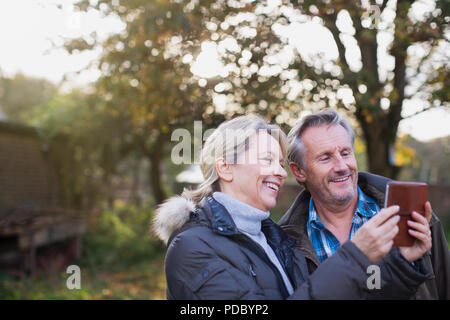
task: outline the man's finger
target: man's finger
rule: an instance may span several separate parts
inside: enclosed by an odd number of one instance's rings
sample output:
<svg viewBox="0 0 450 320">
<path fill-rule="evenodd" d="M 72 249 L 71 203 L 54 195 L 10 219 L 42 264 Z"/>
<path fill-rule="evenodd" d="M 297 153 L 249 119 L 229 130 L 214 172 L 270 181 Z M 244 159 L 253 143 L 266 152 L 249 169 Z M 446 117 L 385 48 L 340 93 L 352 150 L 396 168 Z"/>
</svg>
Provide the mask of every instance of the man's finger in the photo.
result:
<svg viewBox="0 0 450 320">
<path fill-rule="evenodd" d="M 385 252 L 389 252 L 391 249 L 393 245 L 393 240 L 388 241 L 382 248 L 382 251 Z"/>
<path fill-rule="evenodd" d="M 428 235 L 430 232 L 429 227 L 427 222 L 424 222 L 427 224 L 421 223 L 420 223 L 410 220 L 408 220 L 407 223 L 409 227 L 417 231 Z"/>
<path fill-rule="evenodd" d="M 401 216 L 397 215 L 393 217 L 392 217 L 383 224 L 378 227 L 378 229 L 381 235 L 385 235 L 395 228 L 397 226 Z"/>
<path fill-rule="evenodd" d="M 369 222 L 373 220 L 373 222 L 375 226 L 379 226 L 383 224 L 389 219 L 393 216 L 399 211 L 400 207 L 398 205 L 395 205 L 382 209 L 381 210 L 376 216 L 369 221 Z"/>
<path fill-rule="evenodd" d="M 429 240 L 429 236 L 420 232 L 416 231 L 412 229 L 409 229 L 408 232 L 409 234 L 417 239 L 422 241 L 425 242 Z"/>
<path fill-rule="evenodd" d="M 419 213 L 415 211 L 413 211 L 411 215 L 412 219 L 416 222 L 428 227 L 429 226 L 429 222 L 426 218 L 426 217 Z"/>
<path fill-rule="evenodd" d="M 432 215 L 432 209 L 431 205 L 429 201 L 428 200 L 425 204 L 425 217 L 428 223 L 430 222 Z"/>
<path fill-rule="evenodd" d="M 382 231 L 382 235 L 380 238 L 386 241 L 388 240 L 392 240 L 397 234 L 399 231 L 399 229 L 396 222 L 393 226 L 391 223 L 391 221 L 390 220 L 388 225 L 388 223 L 385 223 L 380 229 L 384 231 Z M 393 219 L 393 222 L 395 222 L 395 216 Z"/>
</svg>

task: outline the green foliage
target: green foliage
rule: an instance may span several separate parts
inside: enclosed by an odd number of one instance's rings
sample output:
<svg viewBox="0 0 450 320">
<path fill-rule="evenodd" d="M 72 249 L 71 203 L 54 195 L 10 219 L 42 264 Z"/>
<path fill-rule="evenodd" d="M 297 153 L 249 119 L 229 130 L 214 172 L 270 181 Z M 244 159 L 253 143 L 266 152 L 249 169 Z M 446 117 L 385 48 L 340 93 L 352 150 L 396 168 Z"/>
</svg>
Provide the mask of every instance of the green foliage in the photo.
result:
<svg viewBox="0 0 450 320">
<path fill-rule="evenodd" d="M 265 2 L 258 2 L 253 6 L 247 6 L 241 16 L 231 13 L 222 21 L 215 22 L 216 27 L 211 32 L 211 38 L 217 38 L 218 45 L 227 38 L 237 42 L 237 49 L 224 52 L 223 60 L 228 70 L 232 70 L 219 87 L 221 93 L 232 97 L 237 104 L 246 110 L 261 113 L 277 123 L 292 125 L 302 111 L 309 109 L 315 110 L 326 107 L 340 108 L 357 119 L 366 143 L 368 166 L 371 172 L 394 177 L 398 171 L 396 164 L 392 163 L 389 154 L 391 146 L 395 146 L 398 125 L 403 116 L 402 109 L 405 101 L 409 99 L 420 99 L 425 107 L 418 112 L 437 106 L 448 107 L 448 88 L 449 70 L 443 61 L 448 60 L 448 43 L 445 33 L 448 28 L 448 6 L 442 1 L 437 1 L 435 6 L 418 18 L 412 13 L 413 1 L 398 1 L 358 2 L 344 0 L 332 1 L 306 1 L 283 2 L 272 7 Z M 319 23 L 330 31 L 338 50 L 338 57 L 334 60 L 325 59 L 324 55 L 305 57 L 299 54 L 292 43 L 294 39 L 290 39 L 276 29 L 283 30 L 300 21 Z M 353 102 L 343 100 L 338 93 L 342 89 L 350 90 L 354 98 Z M 382 62 L 381 54 L 391 57 L 394 63 L 393 68 L 387 68 Z M 392 40 L 388 45 L 379 40 L 381 35 L 389 35 Z M 362 54 L 359 59 L 355 54 L 351 60 L 350 51 L 356 49 Z M 416 50 L 424 50 L 421 58 L 415 54 Z"/>
<path fill-rule="evenodd" d="M 152 260 L 129 266 L 126 270 L 119 272 L 96 272 L 95 270 L 81 269 L 81 288 L 72 290 L 67 289 L 66 284 L 68 274 L 62 272 L 55 274 L 40 274 L 32 278 L 15 279 L 4 273 L 0 272 L 0 299 L 17 300 L 52 300 L 56 299 L 61 300 L 126 299 L 139 299 L 144 300 L 161 299 L 165 299 L 165 280 L 163 268 L 164 261 L 161 256 Z"/>
<path fill-rule="evenodd" d="M 450 224 L 446 230 L 445 229 L 445 234 L 447 241 L 448 246 L 450 249 Z"/>
<path fill-rule="evenodd" d="M 25 76 L 24 74 L 19 73 L 11 78 L 4 78 L 0 76 L 0 107 L 9 121 L 25 124 L 27 124 L 33 111 L 40 106 L 48 102 L 57 91 L 57 87 L 47 80 Z"/>
<path fill-rule="evenodd" d="M 120 151 L 118 146 L 121 139 L 119 132 L 120 124 L 113 118 L 99 111 L 101 99 L 93 95 L 88 94 L 80 90 L 75 90 L 67 94 L 57 94 L 45 104 L 34 109 L 29 120 L 30 124 L 40 129 L 43 141 L 49 146 L 49 159 L 57 171 L 58 180 L 65 205 L 76 208 L 90 208 L 106 197 L 109 190 L 105 187 L 114 171 L 119 158 Z"/>
<path fill-rule="evenodd" d="M 47 102 L 34 110 L 30 120 L 30 124 L 43 130 L 46 137 L 50 138 L 60 134 L 74 136 L 83 134 L 91 129 L 93 125 L 92 117 L 92 110 L 87 105 L 86 93 L 84 95 L 81 91 L 75 90 L 67 94 L 56 94 Z"/>
<path fill-rule="evenodd" d="M 136 263 L 154 258 L 163 251 L 161 245 L 154 236 L 150 235 L 150 225 L 153 214 L 152 203 L 147 202 L 141 207 L 133 205 L 127 205 L 117 200 L 114 206 L 111 210 L 106 210 L 91 219 L 89 233 L 84 239 L 83 245 L 84 249 L 83 256 L 84 258 L 80 261 L 80 265 L 90 268 L 112 270 L 120 270 Z"/>
<path fill-rule="evenodd" d="M 448 106 L 448 67 L 442 63 L 447 55 L 442 49 L 447 43 L 445 33 L 448 27 L 448 6 L 445 1 L 436 1 L 435 6 L 418 18 L 412 14 L 414 1 L 379 1 L 374 3 L 345 1 L 283 1 L 278 4 L 246 1 L 157 1 L 151 2 L 139 1 L 119 2 L 103 0 L 92 4 L 88 1 L 79 1 L 80 10 L 96 9 L 104 13 L 118 16 L 127 25 L 124 32 L 96 45 L 103 47 L 104 52 L 98 68 L 104 73 L 97 88 L 100 93 L 108 95 L 106 108 L 129 125 L 127 132 L 143 154 L 163 145 L 169 131 L 194 119 L 213 117 L 217 110 L 212 102 L 215 97 L 227 100 L 227 109 L 219 111 L 228 117 L 247 112 L 258 113 L 288 129 L 305 109 L 313 111 L 326 107 L 341 108 L 359 122 L 366 145 L 368 169 L 375 173 L 391 176 L 398 174 L 398 169 L 390 157 L 390 148 L 396 144 L 398 123 L 402 120 L 404 100 L 421 99 L 425 103 L 422 111 L 437 106 Z M 283 31 L 296 22 L 319 23 L 330 31 L 338 50 L 338 59 L 331 60 L 320 54 L 313 57 L 303 57 Z M 199 81 L 200 86 L 195 86 L 200 77 L 190 74 L 190 68 L 204 41 L 215 42 L 224 68 L 219 76 Z M 93 48 L 78 39 L 66 44 L 68 50 L 84 50 Z M 378 57 L 382 54 L 393 59 L 394 67 L 386 67 Z M 341 94 L 342 90 L 350 91 L 353 98 L 346 102 Z M 350 59 L 350 52 L 357 47 L 361 58 Z M 387 44 L 380 43 L 380 35 L 388 35 L 392 40 Z M 163 157 L 155 154 L 154 162 Z M 413 53 L 423 50 L 421 57 Z M 349 30 L 342 26 L 345 21 Z"/>
<path fill-rule="evenodd" d="M 407 146 L 415 151 L 414 159 L 407 165 L 403 168 L 401 173 L 400 178 L 404 180 L 421 181 L 436 185 L 450 185 L 450 137 L 446 137 L 435 139 L 426 143 L 420 142 L 409 136 L 404 138 L 403 143 Z"/>
<path fill-rule="evenodd" d="M 88 1 L 81 1 L 77 4 L 80 10 L 100 10 L 103 14 L 117 16 L 125 23 L 126 27 L 123 33 L 110 36 L 106 41 L 97 40 L 93 46 L 101 46 L 103 52 L 98 65 L 102 74 L 95 87 L 96 95 L 103 97 L 98 110 L 121 124 L 115 128 L 122 138 L 118 143 L 123 156 L 145 157 L 151 164 L 148 175 L 154 196 L 159 203 L 165 198 L 162 175 L 160 167 L 164 158 L 168 151 L 168 143 L 172 131 L 177 128 L 191 126 L 194 120 L 201 119 L 206 106 L 212 101 L 198 85 L 194 76 L 190 73 L 188 64 L 182 62 L 187 49 L 198 47 L 200 43 L 203 21 L 199 10 L 186 10 L 186 3 L 175 1 L 128 1 L 124 2 L 106 1 L 99 1 L 94 4 Z M 77 39 L 66 42 L 66 49 L 70 52 L 77 50 L 88 50 L 92 48 L 86 45 L 84 39 Z"/>
<path fill-rule="evenodd" d="M 358 120 L 367 145 L 363 159 L 369 162 L 368 169 L 376 173 L 393 175 L 388 150 L 395 142 L 398 123 L 401 119 L 403 101 L 416 95 L 407 96 L 404 89 L 409 85 L 414 89 L 413 79 L 424 79 L 416 91 L 425 95 L 431 106 L 448 104 L 448 67 L 428 68 L 436 59 L 435 51 L 444 41 L 443 31 L 448 22 L 445 18 L 447 7 L 444 1 L 438 1 L 435 8 L 421 20 L 410 18 L 411 2 L 377 1 L 370 9 L 364 2 L 334 1 L 283 1 L 271 7 L 267 2 L 235 1 L 132 1 L 83 1 L 76 4 L 81 11 L 98 10 L 103 14 L 118 17 L 125 25 L 124 31 L 105 40 L 95 39 L 75 39 L 67 41 L 66 48 L 70 53 L 102 47 L 102 55 L 97 66 L 102 75 L 89 94 L 78 91 L 41 100 L 27 116 L 31 124 L 43 128 L 44 136 L 54 145 L 59 170 L 66 202 L 81 205 L 86 194 L 95 195 L 100 199 L 113 198 L 110 191 L 111 179 L 117 172 L 117 166 L 126 159 L 146 158 L 151 164 L 146 178 L 151 185 L 153 195 L 159 203 L 166 196 L 164 171 L 160 169 L 169 152 L 170 133 L 178 127 L 191 128 L 193 120 L 203 120 L 206 127 L 243 112 L 256 112 L 288 130 L 305 110 L 315 111 L 324 107 L 342 108 Z M 318 22 L 331 32 L 338 49 L 338 58 L 328 62 L 323 56 L 303 57 L 281 30 L 297 22 Z M 220 49 L 219 55 L 227 72 L 206 80 L 192 74 L 191 68 L 205 41 L 215 42 Z M 343 41 L 344 36 L 352 39 L 361 52 L 361 68 L 351 67 L 349 60 L 349 43 Z M 395 60 L 395 66 L 389 70 L 378 64 L 377 55 L 383 50 Z M 378 47 L 377 36 L 381 32 L 392 35 L 393 43 L 385 48 Z M 213 98 L 227 98 L 227 111 L 214 110 Z M 346 103 L 338 93 L 343 89 L 351 90 L 355 103 Z M 338 16 L 347 20 L 354 30 L 348 34 L 339 27 Z M 424 55 L 420 60 L 412 54 L 414 48 L 424 48 Z M 370 16 L 373 6 L 386 14 L 379 17 Z M 69 150 L 56 152 L 57 144 L 67 146 Z M 381 100 L 390 102 L 389 107 L 382 107 Z M 383 67 L 386 77 L 378 74 Z M 34 85 L 43 92 L 47 92 L 42 86 Z M 223 43 L 235 43 L 229 47 Z"/>
<path fill-rule="evenodd" d="M 64 270 L 53 274 L 41 273 L 32 278 L 15 279 L 4 273 L 0 273 L 0 299 L 165 299 L 165 282 L 163 266 L 164 249 L 159 241 L 149 233 L 151 219 L 153 215 L 152 203 L 146 203 L 141 207 L 130 205 L 117 201 L 112 209 L 90 216 L 88 232 L 83 236 L 82 253 L 81 260 L 71 262 L 81 267 L 81 290 L 68 290 L 66 286 L 67 275 Z"/>
</svg>

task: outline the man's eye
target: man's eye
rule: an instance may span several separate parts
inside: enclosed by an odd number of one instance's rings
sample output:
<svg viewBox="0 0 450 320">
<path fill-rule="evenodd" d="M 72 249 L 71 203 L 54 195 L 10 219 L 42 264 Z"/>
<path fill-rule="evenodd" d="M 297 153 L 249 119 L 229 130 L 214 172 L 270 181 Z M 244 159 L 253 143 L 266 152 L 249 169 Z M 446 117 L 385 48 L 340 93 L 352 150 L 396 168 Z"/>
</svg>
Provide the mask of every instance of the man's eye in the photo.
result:
<svg viewBox="0 0 450 320">
<path fill-rule="evenodd" d="M 320 157 L 319 160 L 319 161 L 323 161 L 321 162 L 329 160 L 329 157 L 327 156 L 322 156 L 324 157 Z"/>
</svg>

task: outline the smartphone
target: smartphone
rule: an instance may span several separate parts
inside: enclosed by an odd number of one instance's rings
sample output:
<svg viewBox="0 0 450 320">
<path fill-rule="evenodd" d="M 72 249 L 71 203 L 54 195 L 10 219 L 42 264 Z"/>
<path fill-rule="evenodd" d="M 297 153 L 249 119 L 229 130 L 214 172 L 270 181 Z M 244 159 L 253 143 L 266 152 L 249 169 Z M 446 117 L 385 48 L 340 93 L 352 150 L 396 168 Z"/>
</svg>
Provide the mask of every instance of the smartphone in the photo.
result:
<svg viewBox="0 0 450 320">
<path fill-rule="evenodd" d="M 426 183 L 416 182 L 392 181 L 387 184 L 384 207 L 395 205 L 401 206 L 398 214 L 400 215 L 400 220 L 398 224 L 399 231 L 394 240 L 394 246 L 411 246 L 414 244 L 415 238 L 411 236 L 408 232 L 409 227 L 407 223 L 408 220 L 412 220 L 411 213 L 415 211 L 420 214 L 425 215 L 425 204 L 428 199 L 428 186 Z"/>
</svg>

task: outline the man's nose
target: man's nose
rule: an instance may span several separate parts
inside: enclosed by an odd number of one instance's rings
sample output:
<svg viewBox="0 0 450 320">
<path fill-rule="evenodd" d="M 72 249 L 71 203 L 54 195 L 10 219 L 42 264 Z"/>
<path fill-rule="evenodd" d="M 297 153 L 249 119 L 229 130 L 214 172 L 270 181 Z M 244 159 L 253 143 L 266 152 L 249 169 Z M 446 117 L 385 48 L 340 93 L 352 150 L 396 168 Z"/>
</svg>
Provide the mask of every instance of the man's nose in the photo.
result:
<svg viewBox="0 0 450 320">
<path fill-rule="evenodd" d="M 334 169 L 337 172 L 342 171 L 346 171 L 348 168 L 347 163 L 346 163 L 344 158 L 340 155 L 339 155 L 335 158 Z"/>
</svg>

